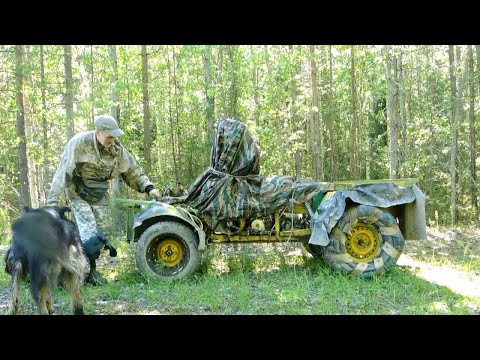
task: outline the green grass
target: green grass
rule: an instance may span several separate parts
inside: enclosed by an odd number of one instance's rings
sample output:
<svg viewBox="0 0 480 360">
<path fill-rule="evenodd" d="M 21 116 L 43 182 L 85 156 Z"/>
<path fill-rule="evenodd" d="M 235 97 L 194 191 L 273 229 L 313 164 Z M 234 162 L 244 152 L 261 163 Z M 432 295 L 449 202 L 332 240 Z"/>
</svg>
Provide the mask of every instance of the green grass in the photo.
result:
<svg viewBox="0 0 480 360">
<path fill-rule="evenodd" d="M 416 261 L 414 266 L 398 265 L 389 272 L 369 280 L 363 280 L 331 269 L 321 260 L 305 256 L 295 244 L 252 244 L 240 246 L 212 245 L 204 252 L 199 270 L 191 278 L 167 282 L 162 282 L 139 273 L 134 260 L 134 245 L 117 241 L 119 257 L 110 259 L 107 252 L 101 254 L 98 270 L 110 280 L 107 285 L 96 287 L 85 286 L 81 289 L 86 314 L 185 314 L 260 315 L 282 314 L 289 315 L 378 314 L 387 315 L 394 314 L 411 315 L 472 314 L 479 313 L 480 305 L 480 264 L 477 241 L 456 242 L 455 251 L 448 252 L 447 247 L 442 247 L 441 251 L 430 243 L 407 245 L 404 254 Z M 57 314 L 70 314 L 70 300 L 66 290 L 56 289 L 55 294 L 55 308 Z M 22 289 L 20 314 L 35 314 L 36 310 L 26 285 Z M 0 294 L 8 294 L 10 280 L 3 270 L 0 274 Z M 458 285 L 462 281 L 474 287 L 471 291 Z M 446 278 L 452 274 L 461 278 L 448 282 Z M 437 282 L 436 271 L 440 275 Z"/>
</svg>

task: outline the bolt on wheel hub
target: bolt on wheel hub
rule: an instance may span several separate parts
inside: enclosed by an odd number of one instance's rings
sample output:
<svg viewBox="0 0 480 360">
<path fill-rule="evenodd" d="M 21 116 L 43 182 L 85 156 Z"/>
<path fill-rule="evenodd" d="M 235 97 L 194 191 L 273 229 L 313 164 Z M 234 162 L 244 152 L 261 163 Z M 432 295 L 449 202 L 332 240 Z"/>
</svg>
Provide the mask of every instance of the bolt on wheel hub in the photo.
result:
<svg viewBox="0 0 480 360">
<path fill-rule="evenodd" d="M 347 239 L 345 244 L 347 251 L 356 261 L 363 262 L 367 262 L 375 258 L 379 254 L 380 250 L 381 235 L 374 227 L 368 224 L 358 222 L 351 230 L 350 234 L 347 234 Z"/>
<path fill-rule="evenodd" d="M 163 241 L 159 244 L 157 246 L 156 252 L 157 258 L 163 265 L 168 267 L 172 267 L 178 264 L 182 260 L 183 256 L 183 250 L 180 244 L 176 240 L 168 239 Z"/>
</svg>

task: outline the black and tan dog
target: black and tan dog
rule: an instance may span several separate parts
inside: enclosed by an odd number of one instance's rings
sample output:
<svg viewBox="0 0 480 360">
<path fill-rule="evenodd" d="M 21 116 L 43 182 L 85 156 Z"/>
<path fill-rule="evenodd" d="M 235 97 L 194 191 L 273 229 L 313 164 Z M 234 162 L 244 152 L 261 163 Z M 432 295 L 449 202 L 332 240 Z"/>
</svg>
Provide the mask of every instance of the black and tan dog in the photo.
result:
<svg viewBox="0 0 480 360">
<path fill-rule="evenodd" d="M 19 294 L 21 278 L 28 276 L 30 280 L 30 288 L 32 296 L 39 308 L 40 314 L 53 314 L 53 304 L 52 291 L 59 281 L 70 291 L 73 314 L 79 315 L 84 314 L 82 302 L 80 296 L 80 288 L 89 270 L 88 261 L 83 251 L 77 225 L 65 216 L 65 212 L 71 211 L 69 207 L 45 206 L 38 208 L 25 207 L 25 213 L 12 224 L 13 238 L 11 247 L 7 252 L 5 258 L 5 271 L 12 275 L 12 289 L 11 304 L 7 314 L 17 314 L 19 302 Z"/>
</svg>

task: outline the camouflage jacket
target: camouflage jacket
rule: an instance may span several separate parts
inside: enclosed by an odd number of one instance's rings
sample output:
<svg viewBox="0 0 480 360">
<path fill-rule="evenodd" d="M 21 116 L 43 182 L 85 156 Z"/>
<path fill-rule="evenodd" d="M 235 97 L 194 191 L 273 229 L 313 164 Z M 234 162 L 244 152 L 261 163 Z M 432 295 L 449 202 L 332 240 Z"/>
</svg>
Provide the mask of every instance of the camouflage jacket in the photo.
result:
<svg viewBox="0 0 480 360">
<path fill-rule="evenodd" d="M 51 203 L 58 202 L 60 195 L 64 192 L 66 187 L 71 183 L 74 175 L 80 176 L 85 179 L 101 179 L 110 180 L 120 175 L 127 185 L 139 192 L 144 192 L 146 187 L 152 184 L 141 168 L 133 157 L 123 146 L 118 140 L 109 148 L 104 147 L 97 141 L 94 130 L 76 134 L 67 144 L 61 158 L 59 166 L 53 178 L 50 191 L 48 196 L 47 203 Z"/>
</svg>

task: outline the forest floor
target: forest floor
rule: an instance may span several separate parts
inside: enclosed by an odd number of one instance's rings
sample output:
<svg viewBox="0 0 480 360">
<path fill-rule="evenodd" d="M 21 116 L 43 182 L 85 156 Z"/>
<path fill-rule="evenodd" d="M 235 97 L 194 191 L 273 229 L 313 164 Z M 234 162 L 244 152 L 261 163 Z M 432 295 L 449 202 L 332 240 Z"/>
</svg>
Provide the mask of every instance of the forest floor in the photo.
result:
<svg viewBox="0 0 480 360">
<path fill-rule="evenodd" d="M 444 287 L 457 296 L 472 299 L 461 313 L 474 314 L 480 314 L 480 230 L 475 227 L 450 229 L 446 228 L 440 229 L 428 227 L 428 241 L 406 241 L 405 248 L 397 263 L 398 267 L 413 275 L 412 279 L 416 277 L 422 278 L 428 286 Z M 164 314 L 175 313 L 175 310 L 168 311 L 168 305 L 162 305 L 163 308 L 155 309 L 155 304 L 161 305 L 157 300 L 146 303 L 144 296 L 130 291 L 128 296 L 115 295 L 115 292 L 121 292 L 123 288 L 142 288 L 148 292 L 152 293 L 154 288 L 147 290 L 150 285 L 147 281 L 143 281 L 135 268 L 134 258 L 130 255 L 111 258 L 105 255 L 100 258 L 99 268 L 110 280 L 114 278 L 115 289 L 104 288 L 107 293 L 102 294 L 102 290 L 98 288 L 84 289 L 85 303 L 89 303 L 89 313 L 94 313 L 99 315 L 110 314 Z M 3 272 L 4 264 L 3 258 L 8 246 L 5 242 L 0 245 L 1 266 L 0 283 L 0 315 L 8 309 L 11 293 L 9 276 Z M 26 286 L 23 284 L 22 295 L 23 308 L 20 313 L 35 314 L 36 310 Z M 216 310 L 204 311 L 186 304 L 181 310 L 177 309 L 177 313 L 192 314 L 204 313 L 209 314 L 224 314 L 221 307 Z M 398 304 L 398 309 L 387 313 L 398 314 L 411 313 L 409 309 L 416 308 L 407 304 Z M 69 300 L 65 291 L 60 306 L 61 310 L 55 313 L 69 313 Z M 161 292 L 168 292 L 172 295 L 177 296 L 182 287 L 167 287 L 161 288 Z M 300 254 L 299 247 L 285 247 L 284 257 L 288 257 L 292 251 Z M 219 285 L 214 283 L 213 288 L 223 285 L 222 278 L 213 278 L 212 282 L 219 281 Z M 402 278 L 392 281 L 392 286 L 397 287 L 399 292 L 401 287 L 398 283 Z M 374 311 L 374 306 L 370 306 L 367 313 Z M 267 313 L 278 311 L 274 309 L 266 309 Z M 348 287 L 357 286 L 357 282 L 352 282 Z M 377 313 L 386 313 L 385 309 L 379 309 Z M 247 313 L 257 311 L 247 308 Z M 193 282 L 190 286 L 198 286 L 197 282 Z M 226 308 L 226 314 L 233 310 Z M 312 309 L 312 313 L 316 313 L 317 309 Z M 447 310 L 447 314 L 455 311 Z M 205 302 L 211 301 L 206 297 Z M 333 312 L 338 314 L 338 309 Z"/>
</svg>

